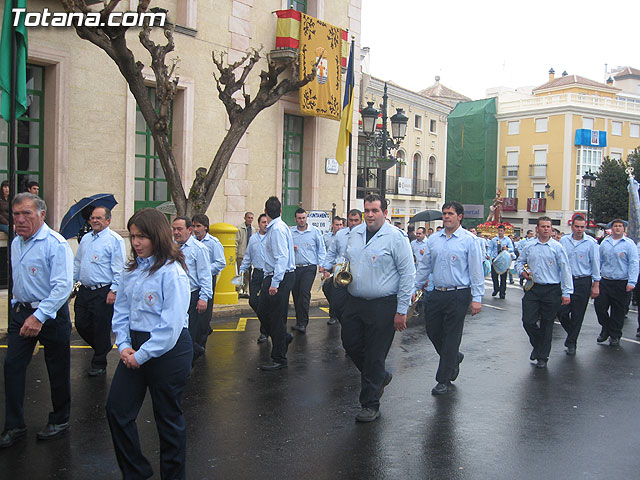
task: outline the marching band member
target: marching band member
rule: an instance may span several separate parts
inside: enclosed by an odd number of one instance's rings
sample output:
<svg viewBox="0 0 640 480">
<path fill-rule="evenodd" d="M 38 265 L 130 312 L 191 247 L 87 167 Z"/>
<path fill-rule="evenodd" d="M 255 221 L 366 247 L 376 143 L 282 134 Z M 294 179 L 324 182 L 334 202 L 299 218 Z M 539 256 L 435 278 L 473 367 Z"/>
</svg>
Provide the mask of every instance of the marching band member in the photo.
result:
<svg viewBox="0 0 640 480">
<path fill-rule="evenodd" d="M 490 241 L 489 253 L 491 262 L 503 251 L 506 251 L 514 257 L 514 246 L 512 241 L 509 237 L 505 236 L 505 225 L 499 225 L 497 229 L 499 235 Z M 497 273 L 494 266 L 492 264 L 491 274 L 493 285 L 493 289 L 492 296 L 494 297 L 499 293 L 499 299 L 505 299 L 506 293 L 506 287 L 507 271 L 501 274 Z"/>
</svg>

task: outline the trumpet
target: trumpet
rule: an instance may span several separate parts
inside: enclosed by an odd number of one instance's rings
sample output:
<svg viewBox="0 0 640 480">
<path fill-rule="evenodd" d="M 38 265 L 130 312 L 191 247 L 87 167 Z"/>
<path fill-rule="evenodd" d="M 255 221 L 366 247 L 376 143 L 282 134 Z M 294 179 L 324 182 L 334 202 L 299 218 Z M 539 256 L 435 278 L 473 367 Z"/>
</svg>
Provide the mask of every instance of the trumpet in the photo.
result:
<svg viewBox="0 0 640 480">
<path fill-rule="evenodd" d="M 342 267 L 334 273 L 333 281 L 334 287 L 338 288 L 347 286 L 351 283 L 353 279 L 352 275 L 350 271 L 350 262 L 346 261 L 340 266 Z"/>
<path fill-rule="evenodd" d="M 421 289 L 417 291 L 416 291 L 414 300 L 411 304 L 408 310 L 407 315 L 407 319 L 411 318 L 414 314 L 417 307 L 419 303 L 422 299 L 424 295 L 424 291 Z"/>
<path fill-rule="evenodd" d="M 529 291 L 533 286 L 534 285 L 534 281 L 532 277 L 532 273 L 528 264 L 526 262 L 523 267 L 523 272 L 526 272 L 529 276 L 531 278 L 525 280 L 523 287 L 524 291 Z"/>
</svg>

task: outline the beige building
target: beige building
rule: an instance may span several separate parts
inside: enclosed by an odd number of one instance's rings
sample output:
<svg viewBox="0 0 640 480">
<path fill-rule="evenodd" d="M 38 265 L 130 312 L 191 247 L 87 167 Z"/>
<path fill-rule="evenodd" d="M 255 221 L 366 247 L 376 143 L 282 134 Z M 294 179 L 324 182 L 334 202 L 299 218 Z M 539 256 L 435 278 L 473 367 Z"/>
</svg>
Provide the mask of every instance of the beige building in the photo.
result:
<svg viewBox="0 0 640 480">
<path fill-rule="evenodd" d="M 57 229 L 63 215 L 74 202 L 88 195 L 104 192 L 114 193 L 119 203 L 113 213 L 113 227 L 123 229 L 129 216 L 138 208 L 157 205 L 169 199 L 166 182 L 154 150 L 152 138 L 130 92 L 115 64 L 102 50 L 77 36 L 73 28 L 38 27 L 29 29 L 28 74 L 29 111 L 19 120 L 18 177 L 20 187 L 30 180 L 40 181 L 42 194 L 49 206 L 48 223 Z M 211 60 L 212 50 L 227 52 L 229 60 L 235 61 L 250 47 L 263 48 L 263 54 L 275 48 L 276 18 L 273 12 L 290 6 L 349 31 L 356 39 L 356 72 L 359 72 L 359 44 L 361 0 L 215 0 L 164 0 L 151 3 L 169 11 L 168 18 L 175 26 L 175 50 L 169 57 L 178 59 L 179 91 L 174 101 L 171 134 L 174 151 L 186 190 L 190 188 L 196 168 L 209 165 L 228 127 L 228 121 L 212 77 L 215 68 Z M 261 113 L 251 125 L 234 154 L 207 212 L 212 222 L 240 223 L 245 210 L 261 213 L 266 198 L 271 194 L 285 199 L 285 214 L 290 216 L 300 201 L 307 210 L 329 210 L 335 202 L 339 213 L 344 213 L 346 194 L 345 168 L 340 167 L 336 173 L 328 173 L 336 152 L 339 122 L 322 118 L 301 116 L 297 94 L 292 94 Z M 7 175 L 7 139 L 6 122 L 0 120 L 0 177 Z M 148 65 L 150 60 L 137 38 L 137 29 L 133 28 L 127 34 L 129 46 L 139 60 Z M 44 0 L 29 1 L 29 11 L 60 11 L 60 7 Z M 260 70 L 266 66 L 263 59 L 255 68 L 250 78 L 248 94 L 257 88 Z M 146 65 L 144 73 L 153 96 L 153 73 Z M 123 6 L 135 10 L 137 0 L 122 1 Z M 155 41 L 162 42 L 162 33 L 156 32 Z M 355 89 L 355 102 L 359 103 L 359 88 Z M 357 185 L 353 173 L 353 198 Z"/>
</svg>

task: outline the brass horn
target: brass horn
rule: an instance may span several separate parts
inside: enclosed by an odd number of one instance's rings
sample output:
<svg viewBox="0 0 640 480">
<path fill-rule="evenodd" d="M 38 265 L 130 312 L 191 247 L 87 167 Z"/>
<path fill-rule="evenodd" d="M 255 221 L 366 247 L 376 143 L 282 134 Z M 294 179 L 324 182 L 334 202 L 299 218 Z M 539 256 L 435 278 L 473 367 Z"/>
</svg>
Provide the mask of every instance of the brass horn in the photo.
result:
<svg viewBox="0 0 640 480">
<path fill-rule="evenodd" d="M 422 288 L 415 293 L 415 298 L 413 302 L 411 304 L 408 311 L 407 315 L 407 319 L 411 318 L 414 314 L 417 307 L 419 303 L 422 299 L 424 295 Z"/>
<path fill-rule="evenodd" d="M 333 280 L 334 287 L 338 288 L 347 286 L 351 283 L 353 278 L 350 272 L 350 262 L 345 261 L 339 270 L 335 272 Z"/>
</svg>

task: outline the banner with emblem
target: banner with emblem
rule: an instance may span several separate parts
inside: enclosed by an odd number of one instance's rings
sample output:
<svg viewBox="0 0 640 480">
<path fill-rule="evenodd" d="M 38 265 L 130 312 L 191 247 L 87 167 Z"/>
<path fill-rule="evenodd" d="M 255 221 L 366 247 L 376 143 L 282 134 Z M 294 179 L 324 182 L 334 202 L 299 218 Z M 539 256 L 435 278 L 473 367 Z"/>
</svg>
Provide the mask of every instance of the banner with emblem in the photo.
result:
<svg viewBox="0 0 640 480">
<path fill-rule="evenodd" d="M 299 45 L 300 65 L 300 80 L 311 71 L 317 63 L 316 78 L 300 89 L 300 105 L 301 113 L 305 115 L 324 117 L 340 121 L 341 115 L 341 75 L 342 53 L 342 29 L 302 13 L 301 17 Z"/>
</svg>

